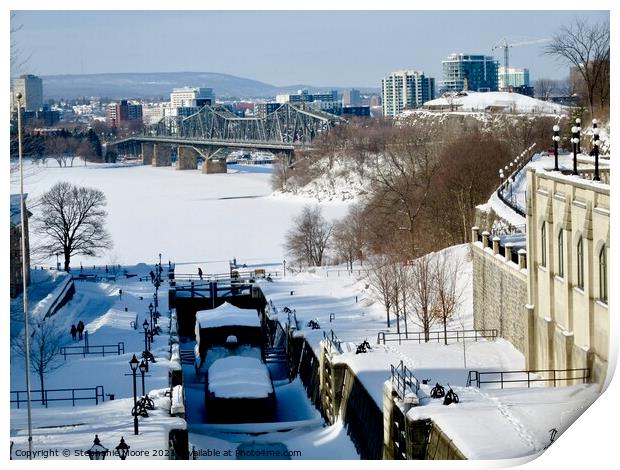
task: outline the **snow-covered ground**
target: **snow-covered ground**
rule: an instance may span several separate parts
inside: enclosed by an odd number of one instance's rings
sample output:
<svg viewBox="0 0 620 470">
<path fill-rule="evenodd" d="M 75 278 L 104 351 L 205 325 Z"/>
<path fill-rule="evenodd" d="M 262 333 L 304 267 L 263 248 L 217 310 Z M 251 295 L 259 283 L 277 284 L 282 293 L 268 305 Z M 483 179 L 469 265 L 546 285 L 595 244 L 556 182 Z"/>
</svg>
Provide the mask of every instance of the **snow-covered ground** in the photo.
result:
<svg viewBox="0 0 620 470">
<path fill-rule="evenodd" d="M 565 108 L 557 104 L 540 100 L 524 95 L 518 93 L 498 92 L 478 92 L 468 91 L 449 98 L 443 97 L 428 101 L 424 104 L 424 108 L 431 109 L 439 107 L 447 108 L 453 106 L 456 111 L 467 111 L 469 112 L 484 111 L 488 108 L 516 113 L 537 113 L 560 114 L 565 112 Z"/>
<path fill-rule="evenodd" d="M 178 171 L 171 167 L 154 168 L 150 166 L 90 164 L 83 166 L 76 161 L 76 166 L 69 168 L 58 168 L 53 161 L 48 161 L 47 167 L 26 168 L 30 176 L 25 181 L 25 192 L 29 193 L 30 210 L 36 215 L 35 199 L 59 181 L 68 181 L 74 184 L 99 188 L 106 194 L 108 216 L 106 225 L 114 243 L 112 250 L 95 259 L 76 256 L 72 259 L 72 265 L 86 264 L 133 264 L 141 262 L 156 263 L 160 252 L 164 261 L 173 260 L 177 266 L 177 272 L 196 273 L 198 265 L 207 273 L 228 271 L 228 261 L 236 257 L 247 263 L 270 261 L 281 263 L 285 256 L 283 241 L 292 219 L 300 212 L 304 205 L 318 203 L 313 198 L 271 195 L 271 167 L 265 166 L 230 165 L 228 174 L 203 175 L 197 170 Z M 329 220 L 344 217 L 348 204 L 342 201 L 321 203 L 324 216 Z M 55 258 L 45 260 L 45 266 L 54 266 Z M 11 187 L 12 192 L 18 191 L 18 182 L 14 181 Z M 37 243 L 33 233 L 31 244 Z"/>
<path fill-rule="evenodd" d="M 332 330 L 343 343 L 345 352 L 333 358 L 350 365 L 380 407 L 384 382 L 390 378 L 390 366 L 402 361 L 421 378 L 452 385 L 462 399 L 461 404 L 444 407 L 424 400 L 412 413 L 434 417 L 470 458 L 516 457 L 540 452 L 551 425 L 561 433 L 596 395 L 594 388 L 581 386 L 562 389 L 511 389 L 506 391 L 464 388 L 468 370 L 522 370 L 524 357 L 504 340 L 471 342 L 447 345 L 435 342 L 426 344 L 413 341 L 376 345 L 379 331 L 396 331 L 385 327 L 385 312 L 360 275 L 319 268 L 259 283 L 283 324 L 286 320 L 285 307 L 295 310 L 300 331 L 317 353 L 324 334 Z M 272 196 L 269 175 L 263 168 L 245 167 L 226 175 L 204 175 L 191 171 L 135 166 L 93 166 L 59 169 L 51 166 L 33 174 L 27 181 L 30 202 L 58 180 L 101 188 L 108 196 L 108 227 L 115 244 L 114 252 L 98 260 L 84 259 L 84 264 L 124 264 L 129 272 L 146 276 L 159 254 L 176 263 L 178 273 L 195 273 L 199 265 L 206 272 L 225 272 L 232 257 L 249 266 L 280 262 L 283 258 L 282 240 L 291 220 L 309 200 L 302 197 Z M 66 331 L 66 344 L 73 344 L 68 328 L 79 320 L 85 322 L 91 344 L 124 344 L 125 354 L 102 357 L 68 357 L 63 366 L 48 374 L 45 384 L 52 388 L 103 386 L 106 393 L 114 393 L 116 400 L 97 405 L 84 403 L 75 408 L 53 404 L 47 410 L 34 403 L 35 448 L 67 448 L 71 451 L 88 449 L 97 433 L 106 447 L 114 448 L 122 434 L 132 449 L 167 449 L 167 430 L 183 424 L 163 412 L 171 400 L 161 394 L 168 381 L 169 353 L 165 334 L 155 339 L 154 350 L 157 359 L 146 380 L 146 388 L 156 396 L 159 408 L 148 418 L 141 418 L 141 436 L 134 437 L 130 413 L 132 389 L 128 360 L 143 349 L 144 334 L 132 328 L 130 321 L 144 322 L 154 289 L 151 283 L 121 276 L 115 281 L 93 283 L 79 282 L 74 299 L 55 316 L 59 329 Z M 191 445 L 198 449 L 226 450 L 268 446 L 302 451 L 291 458 L 357 458 L 357 454 L 341 422 L 326 427 L 310 404 L 299 381 L 275 385 L 278 421 L 258 437 L 247 434 L 258 430 L 254 427 L 236 433 L 222 426 L 206 427 L 200 423 L 200 412 L 188 419 Z M 473 322 L 471 276 L 472 268 L 466 245 L 447 249 L 450 257 L 461 260 L 460 287 L 463 291 L 462 305 L 448 329 L 471 328 Z M 17 449 L 26 449 L 25 410 L 11 410 L 11 437 Z M 23 360 L 11 357 L 11 390 L 24 389 Z M 204 403 L 204 385 L 188 383 L 185 392 L 187 402 Z M 345 215 L 346 203 L 322 203 L 327 219 Z M 369 353 L 356 355 L 354 346 L 366 339 L 373 345 Z M 488 425 L 478 427 L 472 433 L 471 420 L 478 415 L 488 417 Z M 503 432 L 503 445 L 491 446 L 484 440 Z M 160 291 L 161 312 L 167 313 L 167 298 L 164 287 Z M 322 329 L 311 329 L 306 322 L 317 319 Z M 419 330 L 412 322 L 408 326 L 410 333 Z M 60 284 L 49 282 L 48 293 Z M 45 299 L 43 285 L 38 299 Z M 221 454 L 218 458 L 235 458 Z"/>
</svg>

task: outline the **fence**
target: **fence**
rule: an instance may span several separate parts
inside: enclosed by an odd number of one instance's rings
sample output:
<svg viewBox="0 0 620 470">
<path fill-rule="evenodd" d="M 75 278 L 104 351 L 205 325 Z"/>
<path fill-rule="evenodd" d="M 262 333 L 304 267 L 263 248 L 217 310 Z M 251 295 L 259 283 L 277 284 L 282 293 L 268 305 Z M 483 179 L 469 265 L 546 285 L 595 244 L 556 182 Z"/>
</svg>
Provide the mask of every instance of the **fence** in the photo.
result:
<svg viewBox="0 0 620 470">
<path fill-rule="evenodd" d="M 342 345 L 342 341 L 338 339 L 332 329 L 329 334 L 325 331 L 323 331 L 323 337 L 327 344 L 327 348 L 330 352 L 334 350 L 341 354 L 343 353 Z"/>
<path fill-rule="evenodd" d="M 387 332 L 379 332 L 377 336 L 377 344 L 385 344 L 388 342 L 398 341 L 400 345 L 401 341 L 417 341 L 418 343 L 427 342 L 437 342 L 455 340 L 458 342 L 472 339 L 476 341 L 483 339 L 494 341 L 498 338 L 498 333 L 496 329 L 483 329 L 479 330 L 473 329 L 468 330 L 448 330 L 445 332 L 442 330 L 429 332 L 427 337 L 424 332 L 401 333 Z"/>
<path fill-rule="evenodd" d="M 71 401 L 73 407 L 77 401 L 86 400 L 94 400 L 96 404 L 105 401 L 104 390 L 103 386 L 99 386 L 88 388 L 47 389 L 42 392 L 41 390 L 31 390 L 31 402 L 40 402 L 47 408 L 50 401 Z M 19 391 L 10 391 L 11 397 L 10 404 L 16 403 L 18 410 L 20 407 L 20 403 L 27 403 L 27 390 L 21 390 Z M 92 392 L 92 394 L 84 396 L 81 392 Z M 60 392 L 60 397 L 53 395 Z M 67 394 L 71 392 L 70 396 L 62 396 Z M 40 398 L 34 398 L 35 395 Z M 78 391 L 78 396 L 75 395 Z M 15 399 L 12 398 L 15 394 Z"/>
<path fill-rule="evenodd" d="M 527 384 L 528 389 L 532 384 L 540 382 L 547 383 L 552 382 L 554 387 L 558 386 L 558 382 L 579 381 L 582 383 L 587 383 L 590 377 L 590 371 L 586 368 L 577 368 L 575 369 L 552 369 L 542 370 L 508 371 L 482 372 L 474 370 L 468 372 L 467 386 L 475 385 L 479 388 L 484 384 L 500 384 L 501 388 L 504 389 L 504 384 L 513 383 Z"/>
<path fill-rule="evenodd" d="M 65 346 L 60 348 L 60 354 L 64 356 L 65 361 L 66 360 L 66 356 L 79 355 L 86 357 L 86 355 L 102 355 L 104 358 L 106 354 L 115 354 L 120 355 L 125 353 L 124 342 L 120 342 L 115 345 L 95 345 L 73 346 Z"/>
<path fill-rule="evenodd" d="M 418 379 L 413 374 L 404 364 L 402 360 L 398 366 L 391 365 L 391 376 L 392 384 L 401 399 L 403 399 L 413 393 L 416 397 L 420 387 Z"/>
</svg>

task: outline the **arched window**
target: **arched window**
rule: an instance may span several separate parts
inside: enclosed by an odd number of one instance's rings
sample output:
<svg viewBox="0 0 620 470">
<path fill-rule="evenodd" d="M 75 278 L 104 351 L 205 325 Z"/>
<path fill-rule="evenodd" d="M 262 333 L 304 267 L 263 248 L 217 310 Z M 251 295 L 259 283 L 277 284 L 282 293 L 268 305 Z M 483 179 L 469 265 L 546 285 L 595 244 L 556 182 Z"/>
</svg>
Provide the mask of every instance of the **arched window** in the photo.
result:
<svg viewBox="0 0 620 470">
<path fill-rule="evenodd" d="M 546 223 L 543 221 L 541 228 L 541 264 L 544 268 L 546 265 Z"/>
<path fill-rule="evenodd" d="M 582 289 L 584 288 L 584 262 L 583 243 L 583 239 L 580 235 L 577 245 L 577 286 Z"/>
<path fill-rule="evenodd" d="M 599 297 L 601 301 L 606 302 L 608 298 L 607 283 L 607 276 L 606 253 L 606 247 L 607 246 L 603 245 L 599 253 Z"/>
<path fill-rule="evenodd" d="M 558 276 L 560 277 L 564 277 L 564 269 L 563 246 L 563 229 L 560 229 L 558 236 Z"/>
</svg>

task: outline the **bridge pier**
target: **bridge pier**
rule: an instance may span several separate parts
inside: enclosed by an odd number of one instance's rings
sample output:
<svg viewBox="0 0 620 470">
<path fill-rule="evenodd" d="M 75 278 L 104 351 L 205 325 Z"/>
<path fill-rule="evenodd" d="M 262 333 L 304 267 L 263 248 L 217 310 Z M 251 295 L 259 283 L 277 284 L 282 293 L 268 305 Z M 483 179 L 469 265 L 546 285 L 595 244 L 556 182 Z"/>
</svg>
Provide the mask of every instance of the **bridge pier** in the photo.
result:
<svg viewBox="0 0 620 470">
<path fill-rule="evenodd" d="M 152 166 L 156 167 L 171 166 L 171 146 L 168 144 L 154 144 L 154 148 Z"/>
<path fill-rule="evenodd" d="M 208 156 L 203 164 L 202 171 L 203 174 L 227 173 L 227 164 L 225 158 L 208 158 Z"/>
<path fill-rule="evenodd" d="M 187 146 L 178 146 L 176 165 L 176 170 L 184 170 L 197 169 L 197 157 L 199 156 L 199 152 L 193 147 Z"/>
<path fill-rule="evenodd" d="M 142 143 L 141 145 L 142 155 L 142 159 L 143 165 L 151 165 L 153 160 L 154 148 L 154 144 L 146 143 Z"/>
</svg>

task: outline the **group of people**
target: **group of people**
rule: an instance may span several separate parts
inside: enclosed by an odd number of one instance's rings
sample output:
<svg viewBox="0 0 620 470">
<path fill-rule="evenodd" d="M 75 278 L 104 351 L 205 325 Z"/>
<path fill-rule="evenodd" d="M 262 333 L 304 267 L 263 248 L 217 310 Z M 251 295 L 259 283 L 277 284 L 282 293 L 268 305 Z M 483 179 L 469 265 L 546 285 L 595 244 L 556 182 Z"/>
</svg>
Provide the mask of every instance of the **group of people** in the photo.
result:
<svg viewBox="0 0 620 470">
<path fill-rule="evenodd" d="M 70 331 L 73 340 L 77 340 L 79 335 L 79 340 L 83 340 L 83 334 L 85 327 L 84 323 L 80 320 L 77 325 L 73 324 Z"/>
</svg>

